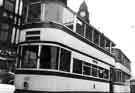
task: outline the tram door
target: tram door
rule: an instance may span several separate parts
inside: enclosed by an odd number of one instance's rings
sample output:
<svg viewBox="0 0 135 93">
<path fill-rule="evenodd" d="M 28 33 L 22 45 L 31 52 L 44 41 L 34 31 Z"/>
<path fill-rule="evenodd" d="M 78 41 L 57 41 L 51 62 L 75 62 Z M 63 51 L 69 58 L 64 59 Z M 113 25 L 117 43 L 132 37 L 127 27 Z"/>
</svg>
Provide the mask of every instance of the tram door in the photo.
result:
<svg viewBox="0 0 135 93">
<path fill-rule="evenodd" d="M 114 93 L 114 84 L 113 86 L 114 82 L 114 69 L 112 68 L 110 68 L 110 93 Z"/>
</svg>

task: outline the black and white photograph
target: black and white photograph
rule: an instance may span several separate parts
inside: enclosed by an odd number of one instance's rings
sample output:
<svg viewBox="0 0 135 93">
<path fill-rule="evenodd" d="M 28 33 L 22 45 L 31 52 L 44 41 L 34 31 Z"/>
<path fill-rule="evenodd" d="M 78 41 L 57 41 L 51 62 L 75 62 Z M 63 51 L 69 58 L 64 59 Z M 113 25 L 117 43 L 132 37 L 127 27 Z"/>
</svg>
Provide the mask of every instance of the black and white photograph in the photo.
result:
<svg viewBox="0 0 135 93">
<path fill-rule="evenodd" d="M 135 0 L 0 0 L 0 93 L 135 93 L 135 11 Z"/>
</svg>

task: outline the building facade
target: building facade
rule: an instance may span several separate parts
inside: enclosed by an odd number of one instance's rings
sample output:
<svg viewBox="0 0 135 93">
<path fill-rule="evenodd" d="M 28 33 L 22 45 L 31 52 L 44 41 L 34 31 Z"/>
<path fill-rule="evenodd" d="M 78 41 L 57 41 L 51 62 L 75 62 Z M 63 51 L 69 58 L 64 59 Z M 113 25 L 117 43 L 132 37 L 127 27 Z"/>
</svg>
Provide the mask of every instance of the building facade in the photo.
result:
<svg viewBox="0 0 135 93">
<path fill-rule="evenodd" d="M 16 46 L 18 39 L 17 39 L 19 35 L 20 24 L 21 18 L 21 14 L 22 0 L 0 0 L 0 70 L 3 71 L 7 71 L 14 72 L 15 65 L 17 53 L 16 54 L 17 50 L 16 52 Z"/>
</svg>

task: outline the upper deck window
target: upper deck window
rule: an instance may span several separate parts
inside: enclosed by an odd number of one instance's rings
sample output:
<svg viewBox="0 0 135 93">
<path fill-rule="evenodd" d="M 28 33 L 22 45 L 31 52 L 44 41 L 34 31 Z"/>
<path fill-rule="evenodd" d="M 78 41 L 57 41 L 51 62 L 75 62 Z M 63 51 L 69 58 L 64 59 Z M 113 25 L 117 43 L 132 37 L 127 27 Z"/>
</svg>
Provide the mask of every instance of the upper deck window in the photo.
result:
<svg viewBox="0 0 135 93">
<path fill-rule="evenodd" d="M 76 31 L 79 35 L 84 36 L 84 31 L 85 23 L 79 19 L 77 21 L 76 27 Z"/>
<path fill-rule="evenodd" d="M 28 22 L 35 22 L 40 21 L 41 15 L 41 3 L 39 2 L 35 3 L 31 3 L 28 8 Z"/>
<path fill-rule="evenodd" d="M 83 74 L 86 75 L 91 75 L 91 70 L 92 72 L 91 68 L 91 65 L 90 64 L 86 65 L 84 62 L 83 69 Z"/>
<path fill-rule="evenodd" d="M 45 21 L 51 21 L 49 20 L 59 22 L 61 23 L 62 21 L 62 15 L 63 7 L 61 5 L 54 3 L 49 3 L 45 5 Z"/>
<path fill-rule="evenodd" d="M 74 14 L 67 8 L 63 8 L 63 14 L 62 19 L 64 24 L 66 25 L 73 24 L 74 20 Z"/>
</svg>

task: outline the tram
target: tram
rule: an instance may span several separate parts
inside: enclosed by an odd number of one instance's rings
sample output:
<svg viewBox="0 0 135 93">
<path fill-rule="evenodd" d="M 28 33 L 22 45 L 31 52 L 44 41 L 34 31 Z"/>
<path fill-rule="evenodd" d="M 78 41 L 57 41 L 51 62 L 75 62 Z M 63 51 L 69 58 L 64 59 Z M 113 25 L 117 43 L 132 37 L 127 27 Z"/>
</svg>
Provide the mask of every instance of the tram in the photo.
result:
<svg viewBox="0 0 135 93">
<path fill-rule="evenodd" d="M 113 73 L 113 70 L 115 66 L 115 61 L 114 57 L 111 52 L 112 49 L 115 45 L 110 39 L 91 25 L 89 24 L 69 8 L 66 4 L 66 0 L 24 0 L 23 11 L 23 17 L 21 29 L 20 33 L 18 35 L 19 39 L 18 46 L 18 51 L 17 66 L 15 74 L 15 85 L 16 89 L 15 93 L 113 93 L 113 81 L 112 77 Z"/>
<path fill-rule="evenodd" d="M 114 77 L 114 86 L 113 84 L 114 88 L 114 93 L 116 92 L 116 93 L 131 93 L 132 91 L 132 90 L 131 88 L 131 92 L 130 91 L 130 84 L 131 72 L 131 68 L 130 63 L 131 63 L 127 56 L 119 49 L 117 48 L 113 48 L 112 51 L 112 53 L 115 57 L 115 62 L 116 66 L 115 64 Z"/>
</svg>

